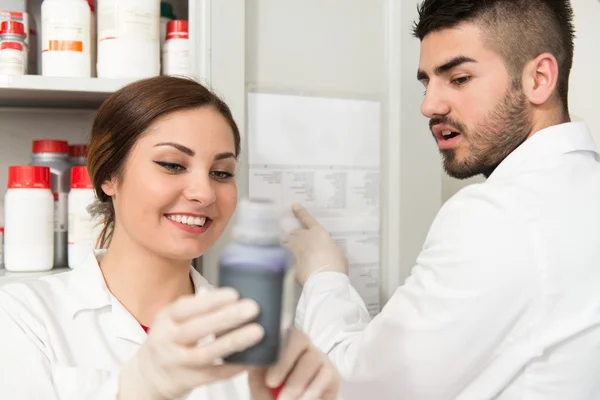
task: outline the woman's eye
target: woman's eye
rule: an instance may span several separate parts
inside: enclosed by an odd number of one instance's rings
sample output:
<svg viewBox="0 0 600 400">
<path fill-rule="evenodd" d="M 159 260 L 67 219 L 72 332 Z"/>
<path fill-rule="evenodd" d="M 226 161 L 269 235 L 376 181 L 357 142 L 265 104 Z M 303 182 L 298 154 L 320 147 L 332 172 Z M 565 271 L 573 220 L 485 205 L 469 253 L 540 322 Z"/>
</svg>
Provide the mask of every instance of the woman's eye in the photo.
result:
<svg viewBox="0 0 600 400">
<path fill-rule="evenodd" d="M 451 82 L 457 85 L 463 85 L 467 83 L 470 79 L 470 77 L 468 76 L 464 76 L 462 77 L 454 78 Z"/>
<path fill-rule="evenodd" d="M 222 181 L 230 179 L 234 176 L 232 173 L 224 171 L 211 171 L 211 176 L 216 179 Z"/>
<path fill-rule="evenodd" d="M 182 172 L 185 168 L 181 165 L 176 163 L 164 162 L 155 161 L 155 163 L 159 165 L 167 170 L 172 173 Z"/>
</svg>

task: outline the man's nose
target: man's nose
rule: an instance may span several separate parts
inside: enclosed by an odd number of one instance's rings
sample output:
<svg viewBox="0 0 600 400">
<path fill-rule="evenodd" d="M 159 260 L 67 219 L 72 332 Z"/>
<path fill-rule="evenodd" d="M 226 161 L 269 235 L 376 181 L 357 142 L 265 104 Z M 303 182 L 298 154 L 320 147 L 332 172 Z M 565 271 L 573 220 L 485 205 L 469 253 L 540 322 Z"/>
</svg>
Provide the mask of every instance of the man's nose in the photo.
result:
<svg viewBox="0 0 600 400">
<path fill-rule="evenodd" d="M 450 108 L 448 102 L 444 98 L 440 92 L 440 90 L 432 85 L 429 85 L 424 99 L 421 105 L 421 113 L 429 119 L 443 115 L 448 115 L 450 112 Z"/>
</svg>

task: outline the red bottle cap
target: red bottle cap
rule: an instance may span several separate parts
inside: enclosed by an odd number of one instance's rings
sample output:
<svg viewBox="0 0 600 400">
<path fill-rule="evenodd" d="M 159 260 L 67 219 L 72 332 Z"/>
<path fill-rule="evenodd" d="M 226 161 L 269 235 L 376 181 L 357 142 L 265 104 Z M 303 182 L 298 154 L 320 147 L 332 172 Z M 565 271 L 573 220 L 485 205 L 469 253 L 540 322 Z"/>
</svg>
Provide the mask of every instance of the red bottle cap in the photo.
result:
<svg viewBox="0 0 600 400">
<path fill-rule="evenodd" d="M 0 22 L 0 34 L 10 34 L 19 35 L 25 37 L 24 25 L 23 23 L 16 21 L 9 20 L 5 21 Z"/>
<path fill-rule="evenodd" d="M 71 169 L 71 189 L 93 189 L 93 185 L 88 173 L 87 167 L 83 166 L 73 166 Z"/>
<path fill-rule="evenodd" d="M 168 39 L 189 38 L 189 25 L 187 20 L 171 20 L 167 22 L 167 31 L 166 38 Z"/>
<path fill-rule="evenodd" d="M 8 173 L 8 189 L 50 189 L 50 169 L 46 166 L 10 166 Z"/>
<path fill-rule="evenodd" d="M 33 140 L 32 151 L 34 153 L 61 153 L 68 154 L 68 142 L 60 140 Z"/>
</svg>

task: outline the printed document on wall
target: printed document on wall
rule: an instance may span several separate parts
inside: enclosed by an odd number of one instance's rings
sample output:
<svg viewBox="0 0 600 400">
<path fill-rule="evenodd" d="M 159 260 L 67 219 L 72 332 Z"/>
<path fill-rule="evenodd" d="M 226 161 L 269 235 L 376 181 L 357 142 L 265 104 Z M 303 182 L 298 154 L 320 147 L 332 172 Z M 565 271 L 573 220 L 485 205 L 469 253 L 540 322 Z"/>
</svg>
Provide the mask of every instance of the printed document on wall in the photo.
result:
<svg viewBox="0 0 600 400">
<path fill-rule="evenodd" d="M 337 244 L 345 251 L 349 261 L 350 279 L 366 303 L 371 315 L 378 314 L 380 307 L 379 290 L 380 272 L 379 267 L 380 255 L 379 246 L 380 206 L 379 202 L 381 118 L 379 102 L 263 93 L 249 93 L 248 98 L 249 196 L 274 199 L 286 210 L 284 221 L 286 232 L 299 225 L 291 213 L 291 205 L 296 202 L 305 206 L 332 235 Z"/>
</svg>

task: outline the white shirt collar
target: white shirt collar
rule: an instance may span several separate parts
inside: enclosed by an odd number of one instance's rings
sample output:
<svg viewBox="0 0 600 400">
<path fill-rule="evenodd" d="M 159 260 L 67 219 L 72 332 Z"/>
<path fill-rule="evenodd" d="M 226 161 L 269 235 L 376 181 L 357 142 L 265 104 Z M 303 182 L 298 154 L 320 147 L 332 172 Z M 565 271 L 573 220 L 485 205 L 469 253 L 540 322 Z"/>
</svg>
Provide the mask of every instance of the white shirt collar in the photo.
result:
<svg viewBox="0 0 600 400">
<path fill-rule="evenodd" d="M 72 308 L 72 318 L 78 311 L 99 309 L 114 304 L 113 298 L 107 286 L 100 268 L 99 262 L 105 254 L 107 250 L 96 250 L 90 253 L 83 263 L 72 271 L 67 272 L 63 275 L 66 288 L 66 292 L 74 296 L 71 302 Z M 190 266 L 190 274 L 196 293 L 212 289 L 210 284 L 200 273 Z"/>
<path fill-rule="evenodd" d="M 587 151 L 593 153 L 597 161 L 600 161 L 600 157 L 598 151 L 588 127 L 584 122 L 568 122 L 543 129 L 535 133 L 508 156 L 502 162 L 491 175 L 488 180 L 502 178 L 515 174 L 524 169 L 530 168 L 545 162 L 549 158 L 556 157 L 567 153 L 579 151 Z"/>
</svg>

